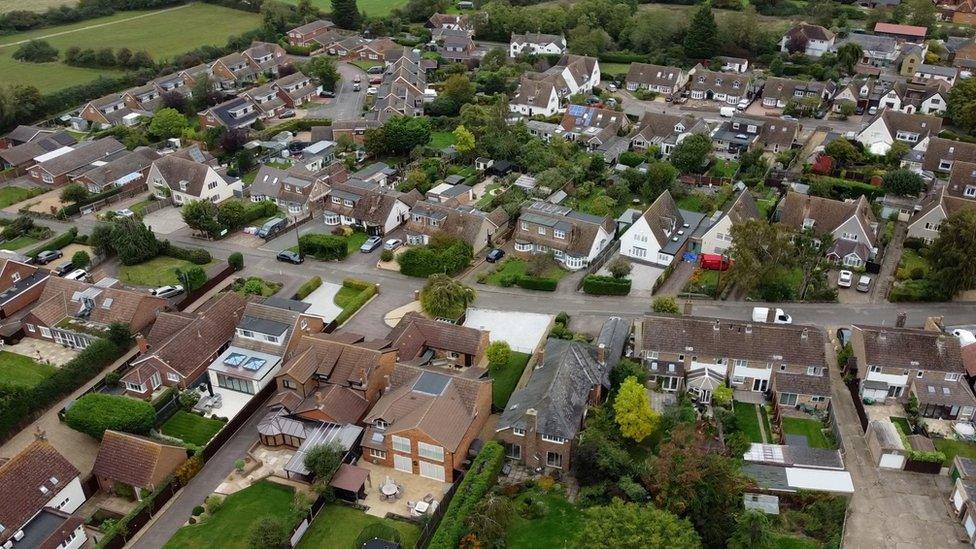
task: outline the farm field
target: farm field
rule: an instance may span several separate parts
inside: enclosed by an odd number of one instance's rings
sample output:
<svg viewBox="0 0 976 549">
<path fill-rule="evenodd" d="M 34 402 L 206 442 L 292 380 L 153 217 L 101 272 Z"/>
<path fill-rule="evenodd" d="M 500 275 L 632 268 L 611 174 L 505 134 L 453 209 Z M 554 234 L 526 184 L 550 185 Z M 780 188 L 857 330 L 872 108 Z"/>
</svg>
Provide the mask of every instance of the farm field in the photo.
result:
<svg viewBox="0 0 976 549">
<path fill-rule="evenodd" d="M 32 0 L 28 1 L 22 0 L 0 0 L 0 14 L 15 11 L 21 11 L 44 12 L 50 8 L 64 6 L 73 6 L 79 3 L 74 0 Z"/>
<path fill-rule="evenodd" d="M 257 28 L 260 24 L 260 15 L 209 4 L 191 4 L 157 11 L 129 11 L 72 24 L 7 35 L 0 37 L 0 72 L 8 82 L 33 85 L 45 93 L 94 80 L 100 75 L 110 76 L 120 74 L 116 71 L 70 67 L 59 62 L 38 64 L 15 61 L 12 56 L 21 41 L 43 39 L 62 52 L 74 45 L 82 48 L 127 47 L 134 51 L 145 50 L 156 60 L 164 60 L 204 45 L 223 45 L 228 37 Z M 162 32 L 158 29 L 179 29 L 180 33 Z"/>
<path fill-rule="evenodd" d="M 406 5 L 407 0 L 358 0 L 357 5 L 360 11 L 372 17 L 381 17 L 389 14 L 393 9 L 402 7 Z M 331 0 L 312 0 L 311 4 L 326 14 L 331 11 Z M 283 0 L 287 3 L 296 4 L 298 0 Z"/>
</svg>

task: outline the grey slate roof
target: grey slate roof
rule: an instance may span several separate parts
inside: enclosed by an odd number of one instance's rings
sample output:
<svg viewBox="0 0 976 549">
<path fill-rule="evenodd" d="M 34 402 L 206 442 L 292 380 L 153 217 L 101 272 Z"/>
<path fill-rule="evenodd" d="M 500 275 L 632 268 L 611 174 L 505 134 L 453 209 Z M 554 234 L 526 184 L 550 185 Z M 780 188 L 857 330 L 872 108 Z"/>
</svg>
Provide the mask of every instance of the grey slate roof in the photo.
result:
<svg viewBox="0 0 976 549">
<path fill-rule="evenodd" d="M 282 335 L 291 327 L 284 323 L 266 319 L 249 316 L 244 316 L 239 324 L 239 329 L 248 330 L 270 335 Z"/>
<path fill-rule="evenodd" d="M 620 317 L 610 317 L 603 325 L 596 341 L 598 347 L 603 346 L 605 350 L 605 354 L 606 368 L 605 366 L 606 379 L 603 381 L 604 385 L 609 385 L 609 373 L 620 361 L 629 338 L 631 327 L 630 321 Z"/>
</svg>

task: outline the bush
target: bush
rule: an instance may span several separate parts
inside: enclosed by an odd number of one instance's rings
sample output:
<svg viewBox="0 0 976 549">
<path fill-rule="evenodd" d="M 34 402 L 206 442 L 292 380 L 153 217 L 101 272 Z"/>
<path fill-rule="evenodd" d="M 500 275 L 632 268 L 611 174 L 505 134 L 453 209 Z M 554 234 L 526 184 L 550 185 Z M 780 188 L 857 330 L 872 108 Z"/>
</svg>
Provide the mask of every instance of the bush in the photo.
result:
<svg viewBox="0 0 976 549">
<path fill-rule="evenodd" d="M 178 397 L 179 404 L 182 409 L 189 412 L 200 400 L 200 392 L 193 390 L 188 390 L 180 393 Z"/>
<path fill-rule="evenodd" d="M 395 256 L 392 250 L 383 249 L 380 255 L 380 260 L 384 262 L 389 262 L 393 260 Z"/>
<path fill-rule="evenodd" d="M 485 444 L 472 464 L 468 473 L 457 487 L 456 492 L 443 516 L 441 521 L 428 546 L 431 549 L 454 549 L 467 529 L 467 518 L 494 484 L 504 462 L 504 448 L 497 441 L 490 441 Z"/>
<path fill-rule="evenodd" d="M 177 259 L 188 261 L 198 265 L 204 265 L 212 262 L 212 256 L 207 250 L 200 248 L 184 248 L 171 244 L 167 241 L 165 241 L 161 254 Z"/>
<path fill-rule="evenodd" d="M 59 235 L 47 243 L 39 246 L 29 251 L 26 255 L 30 257 L 35 257 L 40 253 L 47 250 L 59 250 L 71 244 L 77 236 L 78 232 L 77 228 L 73 227 L 67 231 Z"/>
<path fill-rule="evenodd" d="M 543 277 L 521 276 L 517 278 L 516 283 L 519 287 L 532 290 L 549 291 L 555 291 L 558 285 L 558 281 L 556 279 Z"/>
<path fill-rule="evenodd" d="M 197 505 L 199 506 L 195 506 L 192 510 L 191 515 L 195 517 L 199 516 L 204 513 L 205 509 L 203 506 Z"/>
<path fill-rule="evenodd" d="M 107 429 L 136 434 L 147 435 L 155 422 L 155 409 L 146 402 L 127 397 L 98 393 L 89 393 L 76 400 L 65 415 L 65 421 L 72 428 L 100 440 Z"/>
<path fill-rule="evenodd" d="M 946 299 L 941 290 L 929 281 L 924 280 L 909 280 L 896 285 L 892 288 L 889 294 L 889 301 L 894 302 L 922 302 L 945 301 Z"/>
<path fill-rule="evenodd" d="M 244 261 L 243 254 L 239 252 L 233 252 L 228 258 L 228 263 L 235 271 L 239 271 L 243 269 L 244 265 Z"/>
<path fill-rule="evenodd" d="M 436 236 L 429 244 L 408 249 L 397 257 L 401 273 L 410 276 L 425 278 L 437 273 L 443 273 L 453 276 L 463 271 L 470 263 L 473 257 L 473 249 L 468 243 L 458 238 L 450 236 Z"/>
<path fill-rule="evenodd" d="M 91 262 L 90 255 L 84 250 L 79 250 L 73 254 L 71 261 L 73 266 L 76 268 L 82 269 L 88 267 Z"/>
<path fill-rule="evenodd" d="M 674 314 L 679 314 L 680 309 L 674 297 L 670 296 L 658 296 L 653 299 L 652 306 L 652 310 L 657 313 Z"/>
<path fill-rule="evenodd" d="M 298 289 L 296 293 L 296 299 L 301 300 L 310 295 L 314 291 L 321 286 L 322 282 L 321 277 L 315 276 L 306 282 Z"/>
<path fill-rule="evenodd" d="M 589 275 L 584 278 L 583 285 L 583 291 L 588 294 L 595 295 L 628 295 L 631 289 L 631 280 L 597 275 Z"/>
<path fill-rule="evenodd" d="M 220 508 L 224 502 L 224 498 L 216 494 L 212 494 L 205 499 L 205 507 L 208 514 L 212 515 L 216 513 Z M 238 469 L 243 471 L 243 466 Z M 237 461 L 243 461 L 242 459 Z"/>
<path fill-rule="evenodd" d="M 59 51 L 44 40 L 32 40 L 22 44 L 13 54 L 13 58 L 20 61 L 38 63 L 43 63 L 56 61 L 58 57 Z"/>
<path fill-rule="evenodd" d="M 345 258 L 348 252 L 347 239 L 339 236 L 318 234 L 305 234 L 299 237 L 299 246 L 302 253 L 316 258 L 322 260 L 341 260 Z"/>
</svg>

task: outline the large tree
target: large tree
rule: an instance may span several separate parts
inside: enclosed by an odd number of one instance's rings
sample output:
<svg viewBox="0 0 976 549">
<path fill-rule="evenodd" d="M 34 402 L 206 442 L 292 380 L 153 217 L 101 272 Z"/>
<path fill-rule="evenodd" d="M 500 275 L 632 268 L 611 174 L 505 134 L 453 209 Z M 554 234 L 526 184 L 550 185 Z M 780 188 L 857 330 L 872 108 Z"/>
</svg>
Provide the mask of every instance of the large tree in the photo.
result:
<svg viewBox="0 0 976 549">
<path fill-rule="evenodd" d="M 385 154 L 396 155 L 405 155 L 410 153 L 415 147 L 426 144 L 430 141 L 431 133 L 431 127 L 430 120 L 425 117 L 416 117 L 398 116 L 389 119 L 383 126 L 367 131 L 365 138 L 365 147 L 370 154 L 379 155 Z"/>
<path fill-rule="evenodd" d="M 362 17 L 359 11 L 356 0 L 331 0 L 332 11 L 331 14 L 332 21 L 341 28 L 352 30 L 358 30 L 362 23 Z"/>
<path fill-rule="evenodd" d="M 639 383 L 636 377 L 628 377 L 621 385 L 614 401 L 614 408 L 615 420 L 619 427 L 622 435 L 635 441 L 640 442 L 653 433 L 660 421 L 660 416 L 651 407 L 645 387 Z"/>
<path fill-rule="evenodd" d="M 932 280 L 945 298 L 951 298 L 961 291 L 976 288 L 976 211 L 966 208 L 951 215 L 940 226 L 939 235 L 928 252 L 933 267 Z"/>
<path fill-rule="evenodd" d="M 310 59 L 303 67 L 303 72 L 307 75 L 318 80 L 324 89 L 332 91 L 335 90 L 340 78 L 336 65 L 335 59 L 327 56 L 318 56 Z"/>
<path fill-rule="evenodd" d="M 729 253 L 734 262 L 728 273 L 728 281 L 735 284 L 742 290 L 748 292 L 755 287 L 771 272 L 790 263 L 793 251 L 789 234 L 781 225 L 772 225 L 763 220 L 756 219 L 734 224 L 730 232 L 733 240 Z"/>
<path fill-rule="evenodd" d="M 162 245 L 150 229 L 141 222 L 131 218 L 122 217 L 113 220 L 111 236 L 112 246 L 123 265 L 132 265 L 141 263 L 158 255 L 162 249 Z"/>
<path fill-rule="evenodd" d="M 651 506 L 625 502 L 615 497 L 610 505 L 586 508 L 584 522 L 576 546 L 580 547 L 613 549 L 627 547 L 649 549 L 693 549 L 701 547 L 701 540 L 688 521 L 680 519 L 671 513 Z"/>
<path fill-rule="evenodd" d="M 695 60 L 701 60 L 710 59 L 718 53 L 718 28 L 711 10 L 711 2 L 705 2 L 698 8 L 693 16 L 683 44 L 686 57 Z"/>
<path fill-rule="evenodd" d="M 957 81 L 955 85 L 949 90 L 948 104 L 946 114 L 952 121 L 955 124 L 969 131 L 976 129 L 976 78 L 971 77 Z"/>
<path fill-rule="evenodd" d="M 713 150 L 713 145 L 709 136 L 704 134 L 695 134 L 685 138 L 674 147 L 669 161 L 682 173 L 702 173 L 707 166 L 707 162 Z"/>
<path fill-rule="evenodd" d="M 860 62 L 863 57 L 863 49 L 859 44 L 851 42 L 840 46 L 837 51 L 837 60 L 840 65 L 845 68 L 848 73 L 853 73 L 855 66 Z"/>
<path fill-rule="evenodd" d="M 453 319 L 458 318 L 463 314 L 469 304 L 475 300 L 476 294 L 474 289 L 444 274 L 432 274 L 421 291 L 420 299 L 423 310 L 428 314 L 435 317 L 441 317 Z"/>
<path fill-rule="evenodd" d="M 188 125 L 188 121 L 186 117 L 177 110 L 173 108 L 161 108 L 154 114 L 149 127 L 149 132 L 156 137 L 160 139 L 166 139 L 180 136 L 182 132 Z"/>
<path fill-rule="evenodd" d="M 768 517 L 762 512 L 757 510 L 748 510 L 741 513 L 736 520 L 736 527 L 728 541 L 728 549 L 771 549 L 776 546 L 772 533 L 772 524 Z"/>
<path fill-rule="evenodd" d="M 891 170 L 885 174 L 882 181 L 882 188 L 886 191 L 893 194 L 901 196 L 917 196 L 925 189 L 926 183 L 920 174 L 906 169 Z"/>
<path fill-rule="evenodd" d="M 192 200 L 183 205 L 181 209 L 181 215 L 184 221 L 191 229 L 204 233 L 211 237 L 217 236 L 224 228 L 217 220 L 219 209 L 217 205 L 208 200 Z"/>
</svg>

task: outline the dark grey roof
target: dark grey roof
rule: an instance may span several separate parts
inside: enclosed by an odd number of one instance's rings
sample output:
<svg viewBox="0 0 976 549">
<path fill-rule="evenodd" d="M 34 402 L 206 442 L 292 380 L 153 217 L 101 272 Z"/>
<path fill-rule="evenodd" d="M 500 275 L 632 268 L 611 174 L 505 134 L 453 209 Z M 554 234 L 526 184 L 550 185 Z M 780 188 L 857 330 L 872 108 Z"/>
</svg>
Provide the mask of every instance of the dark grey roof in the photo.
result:
<svg viewBox="0 0 976 549">
<path fill-rule="evenodd" d="M 238 326 L 242 329 L 270 335 L 282 335 L 288 330 L 290 326 L 284 323 L 248 316 L 244 316 Z"/>
<path fill-rule="evenodd" d="M 954 462 L 961 477 L 965 479 L 969 478 L 976 477 L 976 460 L 959 455 L 954 458 Z"/>
<path fill-rule="evenodd" d="M 609 376 L 609 372 L 619 363 L 630 334 L 631 322 L 620 317 L 610 317 L 603 325 L 600 333 L 596 341 L 598 347 L 605 346 L 606 375 Z"/>
<path fill-rule="evenodd" d="M 741 467 L 741 472 L 752 479 L 762 488 L 767 490 L 784 491 L 793 491 L 788 482 L 785 468 L 780 466 L 767 465 L 755 463 L 744 463 Z"/>
<path fill-rule="evenodd" d="M 784 447 L 784 455 L 788 465 L 811 468 L 844 470 L 844 463 L 839 450 L 806 447 L 806 446 L 789 445 Z"/>
<path fill-rule="evenodd" d="M 804 395 L 830 397 L 830 381 L 828 375 L 809 375 L 802 373 L 795 374 L 778 371 L 774 372 L 774 387 L 777 392 Z"/>
<path fill-rule="evenodd" d="M 282 309 L 299 312 L 305 312 L 311 305 L 311 304 L 295 300 L 272 296 L 265 299 L 262 303 L 265 305 Z"/>
<path fill-rule="evenodd" d="M 78 520 L 70 521 L 70 517 L 62 514 L 50 508 L 43 508 L 23 529 L 24 537 L 15 543 L 18 547 L 41 547 L 48 540 L 61 542 L 68 536 L 66 531 L 57 536 L 58 530 L 63 530 L 66 526 L 72 530 L 78 527 Z"/>
<path fill-rule="evenodd" d="M 0 293 L 0 305 L 4 304 L 8 301 L 19 295 L 27 289 L 44 280 L 49 276 L 50 272 L 46 269 L 37 269 L 28 276 L 20 278 L 4 291 Z"/>
</svg>

